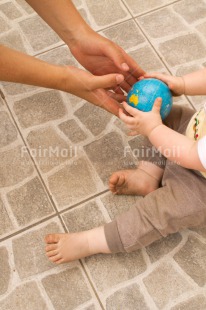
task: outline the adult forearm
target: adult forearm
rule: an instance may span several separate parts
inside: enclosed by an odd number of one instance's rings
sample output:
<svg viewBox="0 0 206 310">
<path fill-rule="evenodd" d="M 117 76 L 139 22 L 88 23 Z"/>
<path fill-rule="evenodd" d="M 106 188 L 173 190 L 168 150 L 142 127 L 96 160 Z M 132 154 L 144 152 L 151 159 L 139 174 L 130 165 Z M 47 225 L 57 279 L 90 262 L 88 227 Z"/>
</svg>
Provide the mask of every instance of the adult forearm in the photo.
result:
<svg viewBox="0 0 206 310">
<path fill-rule="evenodd" d="M 71 0 L 43 0 L 39 1 L 35 0 L 26 0 L 27 2 L 45 21 L 61 38 L 69 46 L 72 41 L 86 30 L 91 29 L 81 16 L 75 7 Z"/>
<path fill-rule="evenodd" d="M 149 138 L 150 142 L 167 158 L 172 161 L 177 163 L 182 166 L 186 168 L 192 169 L 203 170 L 204 169 L 199 159 L 197 147 L 197 142 L 191 140 L 185 136 L 176 132 L 164 125 L 159 125 L 150 133 Z"/>
<path fill-rule="evenodd" d="M 185 94 L 188 95 L 192 96 L 195 95 L 206 95 L 206 68 L 205 68 L 198 71 L 193 72 L 184 76 L 183 77 L 185 85 Z"/>
<path fill-rule="evenodd" d="M 0 80 L 5 81 L 25 84 L 60 90 L 70 93 L 103 108 L 108 111 L 116 115 L 118 115 L 119 106 L 117 101 L 107 94 L 106 89 L 116 87 L 123 80 L 123 76 L 116 74 L 112 74 L 101 76 L 95 76 L 83 70 L 70 66 L 59 66 L 50 64 L 35 58 L 0 45 Z"/>
<path fill-rule="evenodd" d="M 45 62 L 17 51 L 11 49 L 4 46 L 0 45 L 0 80 L 5 81 L 37 86 L 48 88 L 63 90 L 62 88 L 64 84 L 62 83 L 64 79 L 65 73 L 64 75 L 65 68 L 60 66 L 51 65 Z"/>
</svg>

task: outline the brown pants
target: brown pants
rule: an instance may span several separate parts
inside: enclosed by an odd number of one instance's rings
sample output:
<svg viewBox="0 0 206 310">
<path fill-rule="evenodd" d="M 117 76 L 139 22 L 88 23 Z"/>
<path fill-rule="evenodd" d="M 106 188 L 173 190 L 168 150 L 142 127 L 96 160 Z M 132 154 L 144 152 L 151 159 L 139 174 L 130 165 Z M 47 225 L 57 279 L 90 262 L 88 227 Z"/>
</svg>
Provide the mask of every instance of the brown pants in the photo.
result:
<svg viewBox="0 0 206 310">
<path fill-rule="evenodd" d="M 165 169 L 162 180 L 161 187 L 138 201 L 137 205 L 133 206 L 130 210 L 120 215 L 113 221 L 105 225 L 104 229 L 107 242 L 112 253 L 123 252 L 131 252 L 148 245 L 157 240 L 168 235 L 179 231 L 183 229 L 206 225 L 206 179 L 200 173 L 193 170 L 186 169 L 160 156 L 160 167 Z M 174 106 L 170 114 L 164 122 L 167 126 L 181 133 L 185 132 L 188 123 L 195 111 L 184 107 Z M 152 162 L 158 165 L 158 155 L 143 159 Z M 162 164 L 164 161 L 165 165 Z"/>
</svg>

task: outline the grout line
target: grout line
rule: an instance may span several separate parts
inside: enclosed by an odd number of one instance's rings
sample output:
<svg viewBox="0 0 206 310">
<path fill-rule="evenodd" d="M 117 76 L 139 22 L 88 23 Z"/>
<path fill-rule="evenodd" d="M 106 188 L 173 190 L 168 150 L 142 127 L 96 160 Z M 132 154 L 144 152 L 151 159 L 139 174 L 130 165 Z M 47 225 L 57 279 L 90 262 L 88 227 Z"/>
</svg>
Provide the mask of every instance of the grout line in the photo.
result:
<svg viewBox="0 0 206 310">
<path fill-rule="evenodd" d="M 169 67 L 159 54 L 155 47 L 150 40 L 142 28 L 138 22 L 136 18 L 134 18 L 134 21 L 141 32 L 146 39 L 153 51 L 154 51 L 156 55 L 160 60 L 167 70 L 171 73 L 171 71 Z"/>
<path fill-rule="evenodd" d="M 138 15 L 133 15 L 129 7 L 124 2 L 124 0 L 121 0 L 121 1 L 123 5 L 126 9 L 129 14 L 132 16 L 125 20 L 123 20 L 114 24 L 103 27 L 95 31 L 98 33 L 107 30 L 114 27 L 125 23 L 129 21 L 133 20 L 137 17 L 143 16 L 148 14 L 148 13 L 157 11 L 162 8 L 169 6 L 172 4 L 182 1 L 183 0 L 177 0 L 173 2 L 167 4 L 159 7 L 157 8 L 152 9 L 154 10 L 143 12 L 145 13 L 141 13 Z"/>
<path fill-rule="evenodd" d="M 144 31 L 141 26 L 138 22 L 136 18 L 134 18 L 134 22 L 135 22 L 138 28 L 139 28 L 143 35 L 145 37 L 149 44 L 152 49 L 158 58 L 159 58 L 160 62 L 162 62 L 163 66 L 167 69 L 170 74 L 173 75 L 171 70 L 169 66 L 166 63 L 162 57 L 159 53 L 158 51 L 152 43 Z M 191 101 L 188 97 L 189 96 L 184 95 L 187 100 L 188 100 L 190 104 L 193 108 L 194 110 L 195 108 Z"/>
<path fill-rule="evenodd" d="M 39 177 L 46 192 L 51 203 L 54 208 L 54 209 L 58 216 L 58 210 L 53 200 L 49 191 L 39 170 L 32 156 L 31 155 L 29 147 L 26 142 L 26 141 L 23 136 L 19 127 L 13 115 L 6 98 L 5 97 L 5 102 L 8 110 L 13 121 L 22 140 L 27 149 L 29 157 L 30 157 L 31 161 L 33 164 L 38 176 L 40 176 Z"/>
<path fill-rule="evenodd" d="M 133 20 L 141 32 L 143 36 L 144 36 L 156 55 L 160 60 L 168 71 L 172 74 L 170 67 L 168 66 L 159 54 L 155 47 L 151 42 L 148 37 L 145 33 L 142 28 L 139 24 L 137 20 L 138 17 L 144 16 L 150 13 L 155 12 L 163 8 L 168 7 L 174 4 L 183 1 L 181 0 L 177 0 L 175 1 L 159 7 L 149 11 L 147 11 L 141 14 L 137 15 L 133 15 L 132 12 L 126 3 L 124 1 L 126 0 L 121 0 L 123 4 L 129 12 L 131 14 L 132 18 L 128 20 Z M 184 97 L 186 98 L 193 109 L 196 110 L 196 109 L 190 98 L 187 96 Z M 106 28 L 111 28 L 111 26 Z M 118 23 L 121 24 L 123 23 Z"/>
<path fill-rule="evenodd" d="M 56 216 L 58 217 L 65 231 L 67 231 L 67 229 L 60 215 L 66 211 L 70 209 L 72 209 L 81 204 L 95 198 L 96 197 L 108 191 L 108 190 L 98 193 L 78 203 L 59 212 L 59 211 L 53 199 L 41 174 L 30 152 L 29 146 L 27 146 L 26 140 L 25 140 L 17 123 L 14 117 L 6 99 L 5 97 L 4 101 L 5 99 L 6 106 L 14 123 L 19 134 L 24 144 L 27 148 L 28 154 L 34 166 L 34 170 L 36 170 L 37 174 L 39 177 L 42 183 L 42 185 L 46 192 L 49 200 L 54 209 L 55 214 L 46 218 L 46 219 L 41 220 L 36 223 L 32 225 L 30 225 L 10 235 L 2 239 L 0 237 L 0 242 L 4 240 L 8 239 L 12 236 L 16 235 L 21 232 L 24 231 L 29 228 L 34 227 L 43 222 Z"/>
<path fill-rule="evenodd" d="M 5 96 L 2 90 L 0 88 L 0 97 L 5 100 Z"/>
<path fill-rule="evenodd" d="M 53 219 L 58 216 L 59 219 L 66 233 L 68 230 L 65 225 L 61 217 L 61 215 L 67 212 L 68 211 L 72 210 L 76 207 L 96 198 L 108 192 L 109 192 L 109 190 L 105 190 L 101 192 L 92 196 L 77 203 L 76 204 L 64 209 L 65 210 L 55 212 L 55 213 L 49 216 L 48 216 L 41 220 L 16 231 L 13 233 L 6 236 L 7 237 L 0 238 L 0 242 L 2 242 L 20 234 L 25 231 L 35 227 L 43 223 L 49 221 L 47 220 Z M 52 201 L 52 197 L 50 196 L 49 197 Z"/>
<path fill-rule="evenodd" d="M 129 12 L 132 16 L 134 18 L 146 15 L 150 13 L 152 13 L 161 9 L 167 7 L 171 5 L 182 1 L 183 0 L 176 0 L 172 2 L 168 3 L 164 5 L 160 5 L 160 6 L 147 11 L 145 11 L 139 14 L 133 15 L 133 14 L 129 7 L 125 2 L 125 0 L 121 0 L 125 7 L 127 8 Z"/>
<path fill-rule="evenodd" d="M 89 202 L 89 201 L 94 199 L 110 191 L 108 190 L 110 189 L 105 189 L 107 190 L 102 191 L 87 198 L 71 206 L 64 209 L 65 210 L 59 211 L 59 213 L 60 215 L 66 212 L 67 211 L 73 210 L 75 208 L 87 202 Z"/>
<path fill-rule="evenodd" d="M 137 20 L 137 17 L 139 17 L 147 14 L 154 11 L 158 11 L 161 8 L 163 8 L 180 1 L 182 0 L 177 0 L 165 6 L 161 7 L 158 8 L 150 11 L 144 14 L 133 17 L 132 19 L 135 23 L 142 34 L 146 39 L 146 40 L 158 58 L 163 65 L 168 71 L 172 76 L 172 72 L 170 68 L 166 63 L 162 57 L 159 53 L 158 51 L 152 43 L 141 26 Z M 195 110 L 195 108 L 192 102 L 188 96 L 185 96 L 185 97 L 194 110 Z M 122 1 L 124 0 L 120 0 Z"/>
<path fill-rule="evenodd" d="M 44 181 L 44 176 L 42 176 L 37 165 L 35 163 L 29 151 L 29 146 L 27 149 L 33 163 L 38 176 L 39 176 L 43 186 L 54 209 L 55 214 L 54 214 L 20 230 L 15 232 L 12 234 L 0 240 L 0 242 L 10 238 L 30 229 L 30 228 L 38 226 L 38 225 L 56 217 L 60 220 L 60 221 L 66 233 L 67 229 L 61 217 L 61 215 L 68 211 L 73 209 L 78 206 L 91 200 L 101 196 L 101 195 L 110 191 L 108 189 L 101 192 L 81 201 L 81 202 L 75 204 L 63 210 L 59 211 L 52 197 L 49 193 L 49 189 L 47 189 L 47 185 Z M 133 16 L 126 4 L 124 0 L 120 0 L 126 8 L 128 12 L 132 15 L 132 18 L 129 18 L 126 20 L 115 23 L 117 24 L 112 25 L 102 28 L 97 31 L 98 33 L 105 30 L 110 29 L 118 25 L 124 24 L 126 22 L 130 21 L 134 21 L 153 50 L 154 52 L 163 64 L 166 69 L 171 72 L 169 68 L 166 64 L 162 59 L 155 47 L 146 36 L 136 20 L 136 18 L 159 10 L 165 7 L 167 7 L 175 3 L 180 2 L 180 0 L 175 1 L 159 7 L 150 11 L 137 15 Z M 101 299 L 98 294 L 98 291 L 96 290 L 91 277 L 83 264 L 82 260 L 79 260 L 81 266 L 87 278 L 92 290 L 94 293 L 100 306 L 103 310 L 105 309 L 102 303 Z M 64 42 L 58 46 L 56 46 L 33 55 L 34 57 L 40 56 L 64 46 L 66 46 Z M 6 105 L 19 132 L 22 139 L 23 143 L 27 146 L 26 141 L 21 133 L 21 131 L 16 122 L 11 109 L 7 106 L 9 106 L 6 101 Z M 0 96 L 5 99 L 4 93 L 0 91 Z M 190 99 L 186 97 L 191 106 L 193 106 Z"/>
<path fill-rule="evenodd" d="M 115 23 L 117 24 L 106 26 L 102 28 L 95 32 L 97 32 L 98 33 L 112 28 L 123 24 L 129 21 L 132 21 L 133 19 L 133 17 L 131 17 L 126 20 Z"/>
<path fill-rule="evenodd" d="M 11 239 L 11 238 L 20 234 L 34 227 L 36 227 L 41 224 L 47 221 L 56 217 L 58 215 L 54 214 L 52 215 L 51 215 L 33 224 L 27 226 L 19 230 L 14 232 L 7 236 L 2 238 L 0 238 L 0 242 L 1 242 Z"/>
<path fill-rule="evenodd" d="M 153 9 L 154 10 L 144 12 L 137 15 L 133 15 L 131 11 L 127 5 L 127 4 L 124 3 L 124 0 L 120 0 L 127 11 L 131 16 L 131 17 L 125 20 L 123 20 L 112 25 L 110 25 L 100 28 L 97 30 L 95 31 L 98 33 L 109 29 L 118 25 L 120 25 L 133 20 L 137 17 L 143 16 L 148 14 L 149 13 L 157 11 L 162 8 L 169 6 L 172 4 L 176 3 L 181 1 L 182 0 L 177 0 L 173 2 L 167 4 Z M 35 57 L 39 57 L 38 56 L 46 54 L 46 53 L 54 50 L 58 48 L 63 46 L 67 46 L 65 42 L 59 45 L 35 54 L 34 52 L 33 56 Z"/>
<path fill-rule="evenodd" d="M 45 54 L 59 48 L 63 46 L 67 46 L 65 42 L 61 43 L 58 45 L 50 48 L 41 52 L 35 53 L 31 56 L 36 57 L 37 57 Z"/>
<path fill-rule="evenodd" d="M 147 13 L 138 15 L 139 16 L 134 16 L 133 17 L 132 12 L 130 12 L 130 10 L 124 2 L 124 0 L 121 0 L 125 6 L 127 8 L 132 16 L 131 20 L 133 20 L 142 34 L 146 39 L 146 41 L 150 44 L 152 48 L 155 52 L 155 53 L 163 64 L 164 64 L 167 69 L 170 70 L 167 67 L 167 66 L 157 52 L 155 48 L 150 41 L 148 37 L 143 30 L 139 24 L 136 19 L 137 17 L 145 15 L 151 12 L 149 10 Z M 159 10 L 160 8 L 160 7 L 153 10 L 154 11 Z"/>
<path fill-rule="evenodd" d="M 63 210 L 59 212 L 45 183 L 43 178 L 40 173 L 38 168 L 33 158 L 30 153 L 29 146 L 28 148 L 26 142 L 14 117 L 6 99 L 4 99 L 6 104 L 6 106 L 12 118 L 22 140 L 26 147 L 27 147 L 28 153 L 36 171 L 48 196 L 48 198 L 55 211 L 56 212 L 52 215 L 46 218 L 41 220 L 36 223 L 26 227 L 9 235 L 9 236 L 0 239 L 0 242 L 10 239 L 13 237 L 18 235 L 23 232 L 27 231 L 31 228 L 38 226 L 38 225 L 56 217 L 58 217 L 59 220 L 65 232 L 68 232 L 67 228 L 61 216 L 61 214 L 65 212 L 69 209 L 74 208 L 79 205 L 96 197 L 97 197 L 106 192 L 108 192 L 108 190 L 106 190 L 97 194 L 86 199 L 67 209 Z M 93 291 L 102 310 L 104 310 L 103 303 L 102 305 L 101 299 L 98 295 L 98 294 L 82 262 L 82 261 L 79 260 L 84 273 L 88 280 L 92 290 Z"/>
<path fill-rule="evenodd" d="M 129 13 L 132 17 L 133 20 L 133 15 L 131 9 L 130 10 L 129 5 L 126 4 L 124 0 L 120 0 L 125 8 L 126 8 Z"/>
<path fill-rule="evenodd" d="M 98 303 L 99 301 L 99 304 L 102 309 L 102 310 L 106 310 L 105 309 L 102 303 L 101 299 L 98 294 L 96 289 L 95 288 L 93 283 L 83 263 L 82 259 L 79 260 L 79 261 L 82 268 L 84 272 L 91 287 L 95 295 L 95 298 L 96 296 Z"/>
</svg>

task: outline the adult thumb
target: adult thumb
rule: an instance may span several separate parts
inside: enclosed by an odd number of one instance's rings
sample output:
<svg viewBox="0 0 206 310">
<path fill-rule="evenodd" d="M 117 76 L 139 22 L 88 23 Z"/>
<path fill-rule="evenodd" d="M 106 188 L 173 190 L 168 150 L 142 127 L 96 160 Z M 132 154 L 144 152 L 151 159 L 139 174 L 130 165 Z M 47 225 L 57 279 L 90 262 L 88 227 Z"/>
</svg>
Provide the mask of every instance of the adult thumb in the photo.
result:
<svg viewBox="0 0 206 310">
<path fill-rule="evenodd" d="M 91 82 L 91 90 L 94 90 L 100 88 L 109 89 L 119 85 L 120 84 L 124 81 L 124 76 L 120 74 L 107 74 L 109 75 L 97 76 L 93 76 Z"/>
<path fill-rule="evenodd" d="M 162 103 L 162 98 L 157 98 L 154 103 L 153 108 L 152 110 L 155 111 L 160 112 L 161 107 Z"/>
</svg>

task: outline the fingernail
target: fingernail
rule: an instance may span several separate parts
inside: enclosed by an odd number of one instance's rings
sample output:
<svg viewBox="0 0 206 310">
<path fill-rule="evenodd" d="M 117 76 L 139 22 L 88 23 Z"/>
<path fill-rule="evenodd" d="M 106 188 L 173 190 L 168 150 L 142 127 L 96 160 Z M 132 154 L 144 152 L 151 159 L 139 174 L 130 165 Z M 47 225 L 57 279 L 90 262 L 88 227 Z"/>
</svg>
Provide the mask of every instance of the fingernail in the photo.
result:
<svg viewBox="0 0 206 310">
<path fill-rule="evenodd" d="M 125 78 L 121 75 L 116 75 L 116 80 L 119 85 L 124 79 Z"/>
<path fill-rule="evenodd" d="M 125 63 L 124 62 L 121 66 L 124 71 L 125 69 L 125 71 L 129 70 L 129 66 Z"/>
</svg>

